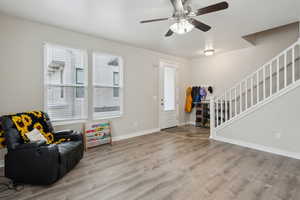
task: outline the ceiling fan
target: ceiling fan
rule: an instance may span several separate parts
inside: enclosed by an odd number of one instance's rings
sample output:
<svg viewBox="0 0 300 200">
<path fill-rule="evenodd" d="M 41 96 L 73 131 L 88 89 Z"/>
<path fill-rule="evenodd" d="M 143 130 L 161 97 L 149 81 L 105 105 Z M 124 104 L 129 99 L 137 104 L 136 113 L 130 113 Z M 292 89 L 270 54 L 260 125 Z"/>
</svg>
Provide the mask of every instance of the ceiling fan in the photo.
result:
<svg viewBox="0 0 300 200">
<path fill-rule="evenodd" d="M 229 5 L 226 1 L 212 5 L 199 9 L 198 10 L 194 12 L 191 7 L 190 4 L 191 0 L 170 0 L 174 8 L 174 12 L 172 16 L 172 17 L 154 19 L 141 21 L 140 23 L 147 23 L 160 21 L 171 20 L 175 20 L 177 21 L 173 24 L 165 35 L 167 37 L 171 36 L 174 32 L 178 34 L 183 34 L 189 32 L 194 28 L 196 28 L 202 31 L 206 32 L 210 30 L 211 28 L 210 26 L 203 23 L 195 19 L 194 18 L 194 17 L 214 12 L 222 10 L 227 9 Z"/>
</svg>

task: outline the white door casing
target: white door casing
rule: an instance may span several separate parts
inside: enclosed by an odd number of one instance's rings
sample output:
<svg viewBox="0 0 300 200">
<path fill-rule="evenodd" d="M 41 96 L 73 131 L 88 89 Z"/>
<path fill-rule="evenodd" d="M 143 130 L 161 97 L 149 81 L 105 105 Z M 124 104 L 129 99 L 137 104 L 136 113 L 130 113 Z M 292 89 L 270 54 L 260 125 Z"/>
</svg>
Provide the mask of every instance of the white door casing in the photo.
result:
<svg viewBox="0 0 300 200">
<path fill-rule="evenodd" d="M 177 126 L 178 124 L 178 111 L 179 103 L 178 105 L 179 100 L 178 93 L 178 81 L 177 64 L 165 61 L 160 61 L 159 72 L 159 123 L 159 127 L 160 129 L 164 129 Z"/>
</svg>

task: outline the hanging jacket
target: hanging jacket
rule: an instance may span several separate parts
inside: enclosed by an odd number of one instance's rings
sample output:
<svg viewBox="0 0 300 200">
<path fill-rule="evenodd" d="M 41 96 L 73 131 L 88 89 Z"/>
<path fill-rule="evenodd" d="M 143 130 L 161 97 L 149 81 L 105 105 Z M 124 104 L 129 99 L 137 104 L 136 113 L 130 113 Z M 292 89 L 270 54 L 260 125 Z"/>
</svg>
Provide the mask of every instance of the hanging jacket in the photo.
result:
<svg viewBox="0 0 300 200">
<path fill-rule="evenodd" d="M 197 89 L 196 88 L 197 93 L 196 91 L 196 96 L 194 102 L 197 104 L 201 102 L 201 94 L 200 93 L 201 87 L 196 87 Z"/>
<path fill-rule="evenodd" d="M 193 98 L 192 97 L 192 88 L 190 87 L 188 87 L 186 91 L 186 98 L 185 111 L 189 113 L 192 111 Z"/>
<path fill-rule="evenodd" d="M 195 92 L 196 92 L 195 88 L 196 89 L 193 85 L 192 90 L 192 94 L 191 92 L 192 100 L 192 109 L 194 107 L 194 103 L 196 95 Z"/>
<path fill-rule="evenodd" d="M 206 89 L 204 87 L 200 88 L 199 94 L 200 92 L 201 99 L 205 99 L 207 95 Z"/>
<path fill-rule="evenodd" d="M 213 93 L 213 89 L 212 86 L 210 86 L 209 85 L 208 90 L 211 95 Z"/>
<path fill-rule="evenodd" d="M 197 88 L 196 87 L 192 87 L 192 94 L 191 94 L 194 102 L 196 95 L 197 90 L 196 92 Z"/>
</svg>

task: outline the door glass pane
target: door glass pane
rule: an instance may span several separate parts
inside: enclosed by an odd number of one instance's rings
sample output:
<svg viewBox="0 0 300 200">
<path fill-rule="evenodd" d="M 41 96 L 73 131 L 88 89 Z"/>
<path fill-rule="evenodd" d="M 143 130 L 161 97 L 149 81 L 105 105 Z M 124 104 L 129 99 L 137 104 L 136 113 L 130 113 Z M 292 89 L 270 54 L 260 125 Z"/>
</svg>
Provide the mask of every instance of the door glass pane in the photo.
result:
<svg viewBox="0 0 300 200">
<path fill-rule="evenodd" d="M 166 111 L 175 110 L 175 84 L 176 70 L 175 68 L 165 67 L 164 70 L 164 110 Z"/>
</svg>

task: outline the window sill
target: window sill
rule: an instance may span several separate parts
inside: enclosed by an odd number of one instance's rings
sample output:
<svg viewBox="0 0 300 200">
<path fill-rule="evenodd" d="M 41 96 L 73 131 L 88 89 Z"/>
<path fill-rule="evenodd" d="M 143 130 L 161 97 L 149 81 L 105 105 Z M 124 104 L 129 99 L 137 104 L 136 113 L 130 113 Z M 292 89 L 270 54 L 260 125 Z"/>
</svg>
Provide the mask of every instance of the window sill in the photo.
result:
<svg viewBox="0 0 300 200">
<path fill-rule="evenodd" d="M 85 123 L 88 121 L 84 119 L 80 120 L 73 120 L 59 121 L 55 121 L 51 124 L 53 124 L 53 126 L 60 126 L 67 125 L 76 124 Z"/>
<path fill-rule="evenodd" d="M 68 104 L 64 103 L 62 104 L 51 104 L 47 107 L 52 108 L 64 108 L 68 106 Z"/>
<path fill-rule="evenodd" d="M 122 117 L 122 114 L 118 114 L 118 115 L 102 116 L 95 116 L 93 117 L 93 121 L 102 120 L 106 120 L 120 118 Z"/>
</svg>

